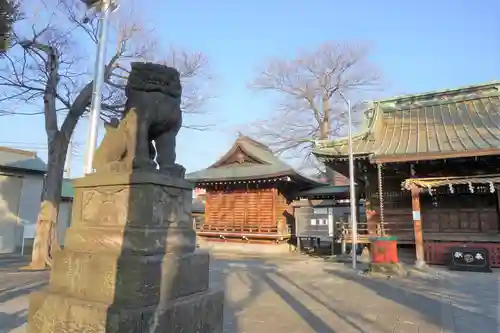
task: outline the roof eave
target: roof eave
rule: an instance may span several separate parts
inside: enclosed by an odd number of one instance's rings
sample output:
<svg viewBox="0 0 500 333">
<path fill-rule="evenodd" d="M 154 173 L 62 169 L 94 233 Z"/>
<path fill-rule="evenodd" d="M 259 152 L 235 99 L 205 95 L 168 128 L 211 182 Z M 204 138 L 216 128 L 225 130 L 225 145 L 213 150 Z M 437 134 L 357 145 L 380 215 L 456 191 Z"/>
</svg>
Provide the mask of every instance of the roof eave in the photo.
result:
<svg viewBox="0 0 500 333">
<path fill-rule="evenodd" d="M 290 176 L 295 182 L 299 183 L 299 182 L 309 186 L 314 187 L 328 186 L 329 184 L 306 176 L 298 173 L 294 173 L 296 174 Z"/>
<path fill-rule="evenodd" d="M 199 178 L 189 177 L 189 174 L 185 176 L 187 180 L 192 182 L 199 183 L 211 183 L 233 181 L 239 181 L 260 180 L 272 178 L 287 177 L 291 176 L 291 173 L 287 172 L 278 172 L 280 173 L 261 174 L 263 175 L 253 176 L 231 177 L 206 178 Z"/>
<path fill-rule="evenodd" d="M 291 181 L 298 183 L 306 184 L 312 186 L 323 186 L 328 184 L 318 181 L 300 174 L 293 169 L 289 169 L 277 173 L 273 173 L 265 174 L 257 176 L 239 177 L 232 177 L 210 178 L 192 178 L 187 175 L 186 179 L 197 184 L 204 183 L 232 182 L 245 181 L 249 181 L 266 180 L 270 179 L 277 178 L 289 177 Z"/>
<path fill-rule="evenodd" d="M 0 170 L 10 171 L 13 172 L 23 172 L 33 174 L 37 174 L 44 175 L 47 173 L 47 169 L 44 170 L 40 169 L 29 168 L 20 166 L 6 165 L 0 165 Z"/>
<path fill-rule="evenodd" d="M 372 109 L 373 109 L 373 113 L 370 119 L 365 119 L 365 124 L 360 131 L 352 136 L 352 140 L 364 140 L 368 135 L 372 133 L 373 127 L 379 117 L 379 113 L 381 112 L 380 105 L 378 102 L 374 102 Z M 314 149 L 330 149 L 337 145 L 345 145 L 349 142 L 349 137 L 345 136 L 334 140 L 318 140 L 314 141 Z"/>
<path fill-rule="evenodd" d="M 433 160 L 438 160 L 458 158 L 476 157 L 485 156 L 489 156 L 500 155 L 500 148 L 495 148 L 491 149 L 488 149 L 472 151 L 459 152 L 455 152 L 441 153 L 441 152 L 421 154 L 401 155 L 374 155 L 370 157 L 371 162 L 375 164 L 388 163 L 398 163 L 411 162 Z"/>
<path fill-rule="evenodd" d="M 312 153 L 319 158 L 323 158 L 331 160 L 347 160 L 350 156 L 342 153 L 334 153 L 326 152 L 321 149 L 313 149 Z M 354 153 L 353 155 L 354 159 L 368 159 L 373 153 L 362 152 L 360 153 Z"/>
</svg>

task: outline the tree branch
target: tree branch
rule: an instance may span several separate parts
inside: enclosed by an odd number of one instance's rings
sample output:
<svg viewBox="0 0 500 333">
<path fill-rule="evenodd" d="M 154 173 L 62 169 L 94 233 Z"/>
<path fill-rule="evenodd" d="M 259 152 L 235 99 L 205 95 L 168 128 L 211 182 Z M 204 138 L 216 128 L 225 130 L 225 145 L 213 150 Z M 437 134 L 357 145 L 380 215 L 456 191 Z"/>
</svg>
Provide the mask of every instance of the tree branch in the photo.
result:
<svg viewBox="0 0 500 333">
<path fill-rule="evenodd" d="M 340 43 L 332 41 L 319 46 L 316 50 L 299 52 L 296 57 L 289 59 L 274 58 L 270 60 L 258 74 L 250 86 L 254 90 L 267 92 L 279 99 L 281 107 L 276 109 L 265 121 L 258 121 L 252 124 L 251 135 L 262 138 L 275 152 L 288 158 L 299 159 L 301 164 L 306 159 L 310 159 L 310 144 L 304 142 L 304 139 L 332 139 L 342 134 L 345 124 L 346 106 L 339 93 L 349 96 L 354 106 L 357 101 L 364 100 L 368 91 L 379 85 L 380 77 L 376 68 L 368 59 L 368 48 L 352 43 Z"/>
</svg>

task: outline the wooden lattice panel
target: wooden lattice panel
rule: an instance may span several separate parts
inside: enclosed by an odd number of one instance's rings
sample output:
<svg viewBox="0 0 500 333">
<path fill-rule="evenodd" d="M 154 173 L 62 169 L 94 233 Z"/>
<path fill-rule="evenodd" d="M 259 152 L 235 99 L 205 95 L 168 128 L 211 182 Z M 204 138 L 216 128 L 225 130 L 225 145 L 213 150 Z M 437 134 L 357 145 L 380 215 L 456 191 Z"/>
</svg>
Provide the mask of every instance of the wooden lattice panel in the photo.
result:
<svg viewBox="0 0 500 333">
<path fill-rule="evenodd" d="M 206 207 L 206 224 L 214 225 L 235 226 L 242 227 L 246 225 L 250 225 L 254 226 L 261 225 L 276 225 L 274 203 L 275 201 L 273 189 L 256 189 L 256 190 L 221 192 L 210 192 L 207 194 Z"/>
</svg>

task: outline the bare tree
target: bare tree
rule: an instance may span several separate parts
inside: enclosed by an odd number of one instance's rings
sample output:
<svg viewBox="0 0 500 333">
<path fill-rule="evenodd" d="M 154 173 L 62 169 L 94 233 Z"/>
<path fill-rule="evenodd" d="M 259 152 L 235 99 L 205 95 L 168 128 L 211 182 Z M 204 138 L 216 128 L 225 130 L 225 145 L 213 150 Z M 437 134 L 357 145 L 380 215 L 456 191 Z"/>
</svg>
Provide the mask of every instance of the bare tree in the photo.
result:
<svg viewBox="0 0 500 333">
<path fill-rule="evenodd" d="M 19 9 L 20 5 L 18 1 L 12 0 L 0 0 L 0 54 L 2 54 L 8 49 L 10 42 L 11 37 L 12 27 L 15 22 L 21 18 Z"/>
<path fill-rule="evenodd" d="M 24 115 L 43 114 L 44 118 L 48 149 L 48 169 L 44 185 L 40 212 L 38 218 L 31 263 L 28 268 L 36 269 L 45 268 L 51 265 L 52 251 L 59 246 L 56 237 L 56 225 L 64 167 L 69 142 L 79 119 L 87 114 L 90 104 L 93 84 L 92 80 L 93 56 L 88 56 L 98 40 L 98 21 L 96 17 L 88 17 L 84 20 L 86 13 L 79 0 L 44 0 L 41 8 L 35 11 L 18 30 L 14 31 L 13 49 L 0 65 L 0 94 L 1 112 L 5 115 Z M 106 63 L 104 72 L 105 84 L 102 103 L 102 118 L 116 117 L 124 108 L 124 87 L 130 62 L 137 60 L 154 60 L 155 53 L 161 52 L 152 31 L 147 31 L 137 17 L 137 10 L 129 3 L 124 5 L 112 22 L 119 22 L 112 27 L 108 48 L 113 47 L 113 53 Z M 164 61 L 177 67 L 188 84 L 187 91 L 196 91 L 197 95 L 186 99 L 185 113 L 196 113 L 203 112 L 202 103 L 207 97 L 202 89 L 197 90 L 196 78 L 204 78 L 207 60 L 201 53 L 174 52 L 171 48 L 170 57 Z M 128 5 L 131 10 L 127 13 L 122 12 Z M 19 111 L 19 105 L 26 106 Z"/>
<path fill-rule="evenodd" d="M 345 125 L 347 108 L 341 94 L 352 100 L 354 110 L 358 108 L 367 90 L 372 89 L 379 85 L 380 79 L 378 71 L 368 59 L 369 51 L 366 46 L 350 43 L 340 43 L 332 41 L 324 44 L 312 52 L 302 52 L 293 59 L 272 59 L 258 75 L 252 83 L 250 88 L 270 92 L 282 102 L 270 119 L 257 121 L 253 127 L 253 134 L 264 139 L 276 153 L 288 158 L 296 159 L 300 158 L 303 166 L 317 165 L 310 152 L 313 140 L 324 140 L 336 137 L 342 133 Z M 333 176 L 330 172 L 329 179 Z"/>
</svg>

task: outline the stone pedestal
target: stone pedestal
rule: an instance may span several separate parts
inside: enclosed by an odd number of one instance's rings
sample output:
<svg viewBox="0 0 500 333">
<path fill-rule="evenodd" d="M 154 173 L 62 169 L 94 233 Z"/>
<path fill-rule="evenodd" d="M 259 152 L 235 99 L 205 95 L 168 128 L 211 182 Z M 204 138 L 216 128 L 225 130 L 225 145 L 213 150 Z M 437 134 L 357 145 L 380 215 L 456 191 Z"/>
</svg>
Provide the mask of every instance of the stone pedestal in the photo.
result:
<svg viewBox="0 0 500 333">
<path fill-rule="evenodd" d="M 370 263 L 369 268 L 369 270 L 371 274 L 388 276 L 406 276 L 407 274 L 406 270 L 405 270 L 403 265 L 400 263 Z"/>
<path fill-rule="evenodd" d="M 71 225 L 66 234 L 64 250 L 55 253 L 49 286 L 31 295 L 27 333 L 60 333 L 71 332 L 102 333 L 141 333 L 145 332 L 166 333 L 221 333 L 223 322 L 223 292 L 209 290 L 209 254 L 196 250 L 196 237 L 191 218 L 192 185 L 184 179 L 175 179 L 156 172 L 124 174 L 94 174 L 76 181 Z"/>
</svg>

